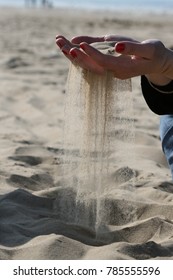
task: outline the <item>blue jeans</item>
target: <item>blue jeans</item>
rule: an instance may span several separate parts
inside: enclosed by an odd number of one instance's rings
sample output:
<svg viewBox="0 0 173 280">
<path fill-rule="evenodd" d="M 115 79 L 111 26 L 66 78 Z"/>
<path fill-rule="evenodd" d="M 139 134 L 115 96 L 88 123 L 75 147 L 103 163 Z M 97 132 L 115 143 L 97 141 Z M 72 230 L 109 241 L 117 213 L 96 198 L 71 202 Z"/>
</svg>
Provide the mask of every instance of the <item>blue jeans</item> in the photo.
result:
<svg viewBox="0 0 173 280">
<path fill-rule="evenodd" d="M 172 174 L 172 179 L 173 177 L 173 115 L 162 115 L 160 119 L 160 136 L 162 144 L 162 148 L 167 160 L 169 166 Z"/>
</svg>

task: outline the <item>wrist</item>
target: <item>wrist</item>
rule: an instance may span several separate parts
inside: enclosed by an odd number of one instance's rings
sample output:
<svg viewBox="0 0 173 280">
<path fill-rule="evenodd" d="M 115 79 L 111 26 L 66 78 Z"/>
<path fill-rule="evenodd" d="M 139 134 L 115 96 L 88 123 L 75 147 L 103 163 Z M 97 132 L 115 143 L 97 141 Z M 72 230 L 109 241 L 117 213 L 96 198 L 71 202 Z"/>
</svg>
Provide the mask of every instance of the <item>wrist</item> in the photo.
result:
<svg viewBox="0 0 173 280">
<path fill-rule="evenodd" d="M 173 94 L 173 80 L 169 81 L 169 83 L 162 85 L 155 84 L 148 79 L 146 76 L 145 79 L 147 78 L 148 81 L 148 85 L 150 85 L 150 87 L 154 89 L 154 91 L 159 93 L 166 94 Z"/>
<path fill-rule="evenodd" d="M 170 78 L 168 79 L 173 80 L 173 52 L 172 50 L 167 48 L 166 51 L 166 58 L 165 62 L 164 69 L 163 73 L 165 77 Z"/>
<path fill-rule="evenodd" d="M 156 85 L 160 86 L 164 86 L 168 84 L 169 84 L 172 79 L 163 75 L 159 74 L 148 74 L 150 75 L 145 75 L 149 81 L 150 82 Z"/>
<path fill-rule="evenodd" d="M 147 74 L 146 76 L 149 81 L 154 84 L 160 86 L 164 86 L 170 83 L 173 79 L 173 51 L 167 48 L 164 48 L 164 53 L 163 51 L 160 55 L 162 56 L 162 62 L 161 69 L 160 73 L 155 73 Z"/>
</svg>

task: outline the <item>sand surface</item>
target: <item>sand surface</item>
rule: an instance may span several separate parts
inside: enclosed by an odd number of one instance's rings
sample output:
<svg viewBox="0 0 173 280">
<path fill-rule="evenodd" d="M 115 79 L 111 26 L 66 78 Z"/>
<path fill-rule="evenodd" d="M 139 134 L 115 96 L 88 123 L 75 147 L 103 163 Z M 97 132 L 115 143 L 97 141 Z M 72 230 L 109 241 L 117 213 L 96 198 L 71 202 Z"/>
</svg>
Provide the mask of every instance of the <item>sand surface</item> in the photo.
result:
<svg viewBox="0 0 173 280">
<path fill-rule="evenodd" d="M 167 15 L 111 13 L 82 13 L 78 11 L 50 10 L 1 9 L 0 16 L 0 127 L 0 259 L 86 259 L 173 259 L 173 186 L 170 173 L 161 148 L 159 137 L 159 118 L 148 109 L 141 94 L 140 79 L 135 77 L 132 82 L 133 90 L 134 114 L 128 117 L 134 119 L 136 136 L 134 146 L 135 160 L 131 166 L 122 156 L 123 150 L 118 153 L 116 148 L 111 157 L 111 173 L 105 184 L 104 195 L 104 202 L 107 206 L 106 218 L 107 224 L 97 239 L 94 229 L 84 225 L 82 226 L 74 222 L 75 194 L 66 184 L 62 175 L 63 137 L 65 90 L 69 64 L 60 51 L 56 48 L 55 39 L 56 34 L 63 34 L 70 38 L 76 35 L 84 34 L 88 35 L 121 34 L 143 40 L 150 38 L 157 38 L 161 40 L 168 46 L 173 46 L 172 33 L 172 16 Z M 88 209 L 80 213 L 85 221 Z"/>
</svg>

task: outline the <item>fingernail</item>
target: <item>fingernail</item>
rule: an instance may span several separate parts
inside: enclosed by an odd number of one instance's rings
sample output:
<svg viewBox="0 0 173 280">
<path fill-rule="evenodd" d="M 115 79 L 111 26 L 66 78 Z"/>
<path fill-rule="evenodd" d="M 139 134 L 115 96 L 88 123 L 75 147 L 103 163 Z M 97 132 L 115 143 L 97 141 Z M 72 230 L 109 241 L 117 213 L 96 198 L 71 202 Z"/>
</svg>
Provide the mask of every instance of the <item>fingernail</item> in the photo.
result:
<svg viewBox="0 0 173 280">
<path fill-rule="evenodd" d="M 64 50 L 61 51 L 66 55 L 68 54 L 68 52 Z"/>
<path fill-rule="evenodd" d="M 56 42 L 57 45 L 61 48 L 62 48 L 62 44 L 60 42 Z"/>
<path fill-rule="evenodd" d="M 84 51 L 85 50 L 85 46 L 82 42 L 80 45 L 80 49 L 81 47 Z"/>
<path fill-rule="evenodd" d="M 125 44 L 123 43 L 118 43 L 115 48 L 116 52 L 120 52 L 120 53 L 124 51 L 125 49 Z"/>
<path fill-rule="evenodd" d="M 77 57 L 77 54 L 75 50 L 71 50 L 70 53 L 74 59 L 75 58 Z"/>
<path fill-rule="evenodd" d="M 56 43 L 61 49 L 63 45 L 62 44 L 59 38 L 56 38 Z"/>
</svg>

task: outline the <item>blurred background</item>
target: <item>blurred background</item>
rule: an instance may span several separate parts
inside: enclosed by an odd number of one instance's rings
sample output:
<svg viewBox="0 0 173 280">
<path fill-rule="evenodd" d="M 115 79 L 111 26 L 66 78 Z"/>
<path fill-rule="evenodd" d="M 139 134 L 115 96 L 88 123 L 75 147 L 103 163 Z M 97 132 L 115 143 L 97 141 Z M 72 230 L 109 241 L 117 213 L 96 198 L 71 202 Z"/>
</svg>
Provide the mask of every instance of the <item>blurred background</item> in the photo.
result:
<svg viewBox="0 0 173 280">
<path fill-rule="evenodd" d="M 140 9 L 148 11 L 152 11 L 153 10 L 159 12 L 168 11 L 172 11 L 173 9 L 173 1 L 171 0 L 144 0 L 146 1 L 130 0 L 119 1 L 117 0 L 90 0 L 86 1 L 70 0 L 0 0 L 0 5 L 3 6 L 14 6 L 41 7 L 50 7 L 48 8 L 57 7 L 72 7 L 76 8 L 101 9 L 110 9 L 108 10 L 117 9 L 126 9 L 137 10 L 137 8 L 140 12 Z"/>
</svg>

